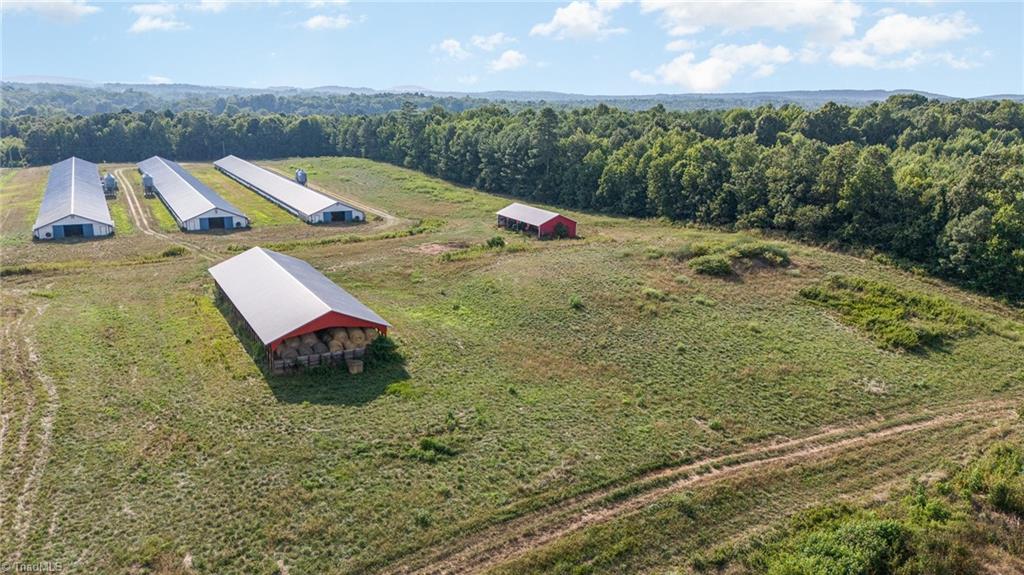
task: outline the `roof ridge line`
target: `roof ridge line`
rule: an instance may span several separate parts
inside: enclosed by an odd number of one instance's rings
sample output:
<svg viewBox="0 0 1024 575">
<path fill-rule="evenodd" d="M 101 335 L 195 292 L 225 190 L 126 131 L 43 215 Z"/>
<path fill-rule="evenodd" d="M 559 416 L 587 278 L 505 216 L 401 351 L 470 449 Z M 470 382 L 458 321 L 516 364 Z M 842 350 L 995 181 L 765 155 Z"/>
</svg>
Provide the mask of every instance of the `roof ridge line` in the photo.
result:
<svg viewBox="0 0 1024 575">
<path fill-rule="evenodd" d="M 307 287 L 304 283 L 300 281 L 277 261 L 273 257 L 269 257 L 269 253 L 273 253 L 287 257 L 292 257 L 258 246 L 255 248 L 260 250 L 262 254 L 270 260 L 272 264 L 278 268 L 295 283 L 299 285 L 302 289 L 313 296 L 326 310 L 318 318 L 334 309 L 329 305 L 317 294 Z M 289 332 L 285 332 L 285 334 L 278 335 L 275 339 L 282 337 Z M 308 262 L 302 262 L 311 266 Z"/>
</svg>

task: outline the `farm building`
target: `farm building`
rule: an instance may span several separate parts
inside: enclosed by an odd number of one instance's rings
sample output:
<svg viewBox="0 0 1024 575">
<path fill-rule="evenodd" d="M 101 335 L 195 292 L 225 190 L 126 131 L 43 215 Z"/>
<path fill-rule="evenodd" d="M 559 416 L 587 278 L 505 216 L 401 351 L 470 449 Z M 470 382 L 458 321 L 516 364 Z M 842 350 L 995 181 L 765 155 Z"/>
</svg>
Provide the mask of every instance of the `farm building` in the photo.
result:
<svg viewBox="0 0 1024 575">
<path fill-rule="evenodd" d="M 114 224 L 108 209 L 97 165 L 78 158 L 72 157 L 51 166 L 45 192 L 33 230 L 34 237 L 42 240 L 72 237 L 84 237 L 107 236 L 114 232 Z"/>
<path fill-rule="evenodd" d="M 522 231 L 532 234 L 536 234 L 538 238 L 555 237 L 560 236 L 558 228 L 560 223 L 564 228 L 564 237 L 576 238 L 576 222 L 560 214 L 546 210 L 518 203 L 514 203 L 497 212 L 497 222 L 498 226 L 518 231 Z"/>
<path fill-rule="evenodd" d="M 386 335 L 390 324 L 354 297 L 304 261 L 266 249 L 255 247 L 210 268 L 209 272 L 215 280 L 217 301 L 228 308 L 230 314 L 262 344 L 270 367 L 276 372 L 297 366 L 310 366 L 347 361 L 351 370 L 351 362 L 362 358 L 366 344 L 381 334 Z"/>
<path fill-rule="evenodd" d="M 170 212 L 181 229 L 187 231 L 198 231 L 224 229 L 247 228 L 250 224 L 249 219 L 239 210 L 197 179 L 178 164 L 155 155 L 137 165 L 140 172 L 150 177 L 150 187 Z"/>
<path fill-rule="evenodd" d="M 310 224 L 361 221 L 365 220 L 365 214 L 360 210 L 306 187 L 299 183 L 231 155 L 214 162 L 215 167 L 223 173 Z"/>
</svg>

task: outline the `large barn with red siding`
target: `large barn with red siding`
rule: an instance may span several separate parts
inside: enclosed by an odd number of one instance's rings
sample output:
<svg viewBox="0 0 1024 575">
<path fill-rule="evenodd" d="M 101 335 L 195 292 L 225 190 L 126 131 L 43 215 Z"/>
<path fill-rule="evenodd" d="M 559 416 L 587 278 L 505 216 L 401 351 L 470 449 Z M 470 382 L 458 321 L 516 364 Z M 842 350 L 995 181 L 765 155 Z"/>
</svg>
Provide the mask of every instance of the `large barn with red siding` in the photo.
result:
<svg viewBox="0 0 1024 575">
<path fill-rule="evenodd" d="M 497 212 L 497 222 L 498 226 L 534 234 L 539 238 L 559 237 L 558 229 L 559 223 L 564 227 L 564 237 L 576 238 L 576 222 L 560 214 L 531 206 L 514 203 Z"/>
<path fill-rule="evenodd" d="M 296 359 L 280 353 L 283 345 L 315 333 L 318 337 L 341 328 L 373 331 L 386 336 L 390 324 L 324 275 L 302 260 L 259 247 L 255 247 L 208 269 L 215 281 L 218 303 L 229 304 L 232 310 L 264 347 L 271 366 L 277 359 Z M 317 356 L 316 363 L 337 359 L 352 359 L 352 353 L 330 356 L 334 352 L 353 351 L 347 347 L 329 352 L 311 352 L 298 358 L 308 364 L 312 361 L 301 358 Z"/>
</svg>

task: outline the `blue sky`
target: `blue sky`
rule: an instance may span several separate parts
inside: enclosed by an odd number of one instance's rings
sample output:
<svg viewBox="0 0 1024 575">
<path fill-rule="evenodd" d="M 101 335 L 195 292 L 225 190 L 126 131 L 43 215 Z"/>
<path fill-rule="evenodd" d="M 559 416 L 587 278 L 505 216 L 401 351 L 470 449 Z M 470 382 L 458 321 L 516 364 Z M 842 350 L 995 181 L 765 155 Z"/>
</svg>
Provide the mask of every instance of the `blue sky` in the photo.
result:
<svg viewBox="0 0 1024 575">
<path fill-rule="evenodd" d="M 964 97 L 1003 93 L 1024 93 L 1024 2 L 865 2 L 850 0 L 735 2 L 604 1 L 468 3 L 253 2 L 131 3 L 86 1 L 24 2 L 4 0 L 2 18 L 2 77 L 55 76 L 102 82 L 168 82 L 249 87 L 342 85 L 384 88 L 415 85 L 435 90 L 548 90 L 595 94 L 773 91 L 803 89 L 916 89 Z"/>
</svg>

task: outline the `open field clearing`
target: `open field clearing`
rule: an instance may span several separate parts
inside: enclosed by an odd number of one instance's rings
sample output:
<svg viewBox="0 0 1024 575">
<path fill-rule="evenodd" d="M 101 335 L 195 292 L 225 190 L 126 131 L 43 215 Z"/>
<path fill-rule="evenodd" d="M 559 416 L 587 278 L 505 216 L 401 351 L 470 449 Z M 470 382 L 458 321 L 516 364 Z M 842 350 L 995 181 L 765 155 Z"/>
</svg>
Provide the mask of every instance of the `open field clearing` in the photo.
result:
<svg viewBox="0 0 1024 575">
<path fill-rule="evenodd" d="M 710 546 L 745 540 L 750 523 L 769 526 L 810 505 L 843 495 L 868 499 L 1011 433 L 1024 391 L 1024 329 L 1019 309 L 878 263 L 793 243 L 773 242 L 789 261 L 768 258 L 762 238 L 675 226 L 662 222 L 566 212 L 580 222 L 581 240 L 542 242 L 495 229 L 493 213 L 509 201 L 391 166 L 345 157 L 260 162 L 285 174 L 303 167 L 315 188 L 378 210 L 385 215 L 355 226 L 308 226 L 212 169 L 186 164 L 201 179 L 253 218 L 252 231 L 189 235 L 169 226 L 160 200 L 144 200 L 134 166 L 111 166 L 135 191 L 121 190 L 111 209 L 119 230 L 111 240 L 48 244 L 28 241 L 47 170 L 12 170 L 2 176 L 3 267 L 12 271 L 3 278 L 3 385 L 0 442 L 0 554 L 28 562 L 59 561 L 71 572 L 317 573 L 466 571 L 545 572 L 581 565 L 594 572 L 632 572 L 687 565 Z M 359 377 L 331 371 L 267 378 L 254 364 L 213 302 L 208 265 L 256 244 L 307 260 L 389 321 L 406 363 L 370 366 Z M 893 351 L 840 312 L 803 296 L 832 275 L 862 278 L 943 302 L 966 326 L 916 351 Z M 708 255 L 726 259 L 731 271 L 721 278 L 697 272 L 693 260 Z M 495 234 L 506 239 L 504 248 L 481 247 Z M 164 255 L 175 244 L 188 248 L 184 255 Z"/>
</svg>

